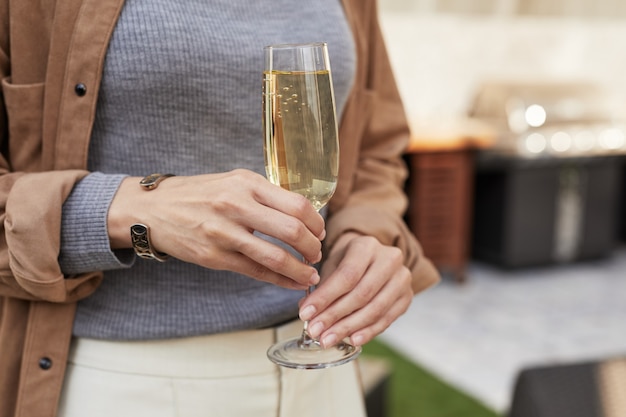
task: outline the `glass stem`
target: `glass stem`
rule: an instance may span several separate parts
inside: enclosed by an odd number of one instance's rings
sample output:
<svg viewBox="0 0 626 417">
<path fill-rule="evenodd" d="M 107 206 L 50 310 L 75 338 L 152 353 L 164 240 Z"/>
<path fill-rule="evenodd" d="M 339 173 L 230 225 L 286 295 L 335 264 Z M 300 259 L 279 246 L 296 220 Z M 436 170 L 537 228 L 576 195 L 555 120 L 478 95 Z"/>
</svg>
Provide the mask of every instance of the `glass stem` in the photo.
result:
<svg viewBox="0 0 626 417">
<path fill-rule="evenodd" d="M 298 343 L 299 346 L 304 348 L 316 346 L 318 347 L 321 346 L 319 341 L 314 339 L 309 335 L 308 330 L 309 320 L 304 321 L 302 334 L 300 339 Z M 314 289 L 315 286 L 309 286 L 306 290 L 306 297 L 308 297 Z M 312 263 L 307 260 L 303 255 L 302 258 L 303 262 L 307 265 L 312 265 Z M 317 209 L 319 214 L 320 209 Z"/>
<path fill-rule="evenodd" d="M 318 343 L 309 335 L 308 331 L 308 327 L 309 321 L 307 320 L 308 321 L 304 321 L 303 330 L 300 343 L 304 346 L 309 346 L 312 344 Z M 307 288 L 306 292 L 306 296 L 308 296 L 311 292 L 313 288 L 312 286 L 311 286 Z"/>
<path fill-rule="evenodd" d="M 319 342 L 313 338 L 309 335 L 308 330 L 309 320 L 304 321 L 302 334 L 299 342 L 299 346 L 304 348 L 309 347 L 313 345 L 318 345 L 319 347 Z M 306 298 L 310 295 L 314 288 L 314 286 L 309 286 L 306 290 Z M 312 264 L 305 259 L 303 259 L 303 262 L 308 265 Z"/>
</svg>

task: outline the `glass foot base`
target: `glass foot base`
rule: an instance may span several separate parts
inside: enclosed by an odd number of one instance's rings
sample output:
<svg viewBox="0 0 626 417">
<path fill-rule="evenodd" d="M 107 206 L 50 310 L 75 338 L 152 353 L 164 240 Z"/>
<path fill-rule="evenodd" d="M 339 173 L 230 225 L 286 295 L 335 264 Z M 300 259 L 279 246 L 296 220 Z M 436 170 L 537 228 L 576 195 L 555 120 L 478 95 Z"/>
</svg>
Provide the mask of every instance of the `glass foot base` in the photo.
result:
<svg viewBox="0 0 626 417">
<path fill-rule="evenodd" d="M 271 346 L 267 353 L 268 358 L 273 362 L 281 366 L 298 369 L 319 369 L 342 365 L 356 358 L 361 353 L 361 347 L 356 347 L 344 342 L 342 342 L 332 347 L 325 349 L 317 341 L 309 340 L 305 341 L 301 338 L 294 338 Z"/>
</svg>

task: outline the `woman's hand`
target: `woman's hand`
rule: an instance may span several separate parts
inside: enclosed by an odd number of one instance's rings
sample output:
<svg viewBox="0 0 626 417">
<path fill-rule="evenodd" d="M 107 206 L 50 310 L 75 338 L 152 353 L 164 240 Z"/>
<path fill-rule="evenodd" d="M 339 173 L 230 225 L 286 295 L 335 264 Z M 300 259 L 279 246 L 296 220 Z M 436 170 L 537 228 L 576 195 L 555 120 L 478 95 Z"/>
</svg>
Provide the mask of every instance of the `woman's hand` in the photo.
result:
<svg viewBox="0 0 626 417">
<path fill-rule="evenodd" d="M 155 250 L 166 253 L 181 260 L 214 269 L 229 270 L 244 274 L 253 278 L 287 288 L 302 289 L 319 281 L 319 276 L 314 268 L 303 263 L 284 249 L 255 235 L 255 230 L 287 243 L 313 263 L 321 259 L 321 241 L 325 234 L 323 219 L 304 197 L 275 186 L 261 175 L 242 169 L 224 173 L 184 177 L 180 176 L 168 178 L 160 183 L 156 189 L 145 191 L 139 185 L 140 178 L 131 177 L 124 180 L 111 205 L 108 220 L 109 232 L 112 248 L 130 248 L 129 228 L 134 223 L 143 223 L 150 227 L 151 241 Z"/>
<path fill-rule="evenodd" d="M 385 330 L 394 321 L 407 310 L 413 297 L 410 271 L 403 264 L 403 255 L 398 248 L 382 245 L 376 238 L 347 233 L 335 245 L 324 263 L 321 271 L 322 283 L 301 303 L 300 316 L 302 320 L 309 320 L 308 332 L 311 336 L 319 339 L 323 346 L 331 346 L 348 336 L 353 345 L 363 345 Z"/>
</svg>

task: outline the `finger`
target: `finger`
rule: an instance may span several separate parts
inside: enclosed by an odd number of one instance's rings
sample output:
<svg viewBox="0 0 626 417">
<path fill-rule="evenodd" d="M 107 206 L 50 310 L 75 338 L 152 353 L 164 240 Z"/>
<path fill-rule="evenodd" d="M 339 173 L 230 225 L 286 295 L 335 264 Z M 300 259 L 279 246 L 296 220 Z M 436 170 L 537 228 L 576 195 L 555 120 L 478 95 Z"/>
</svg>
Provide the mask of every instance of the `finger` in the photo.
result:
<svg viewBox="0 0 626 417">
<path fill-rule="evenodd" d="M 345 295 L 351 292 L 360 282 L 374 261 L 375 255 L 373 251 L 368 247 L 370 244 L 367 242 L 350 245 L 347 249 L 343 257 L 336 267 L 334 271 L 327 276 L 325 274 L 329 269 L 325 264 L 322 270 L 325 277 L 322 284 L 317 287 L 307 298 L 303 304 L 300 314 L 301 320 L 309 320 L 316 316 L 319 312 L 325 311 L 329 306 Z M 363 242 L 368 239 L 364 239 L 360 241 Z"/>
<path fill-rule="evenodd" d="M 227 225 L 223 228 L 218 229 L 206 222 L 202 225 L 204 231 L 193 234 L 187 234 L 184 239 L 167 239 L 172 255 L 184 261 L 191 262 L 208 268 L 235 271 L 259 280 L 273 283 L 288 288 L 302 289 L 319 282 L 319 276 L 316 269 L 312 266 L 304 264 L 285 249 L 259 237 L 242 227 L 235 224 Z M 172 230 L 169 236 L 176 236 L 177 230 Z M 291 280 L 289 284 L 285 279 Z"/>
<path fill-rule="evenodd" d="M 386 279 L 380 279 L 390 273 L 383 268 L 384 263 L 378 261 L 378 265 L 374 264 L 360 280 L 354 289 L 345 293 L 326 308 L 319 310 L 319 314 L 309 321 L 309 333 L 314 338 L 318 338 L 321 334 L 341 320 L 352 313 L 365 307 L 380 293 L 385 285 Z M 313 292 L 310 298 L 318 291 L 324 287 L 321 287 Z"/>
<path fill-rule="evenodd" d="M 289 245 L 311 263 L 316 263 L 320 261 L 322 257 L 322 244 L 318 237 L 312 233 L 299 219 L 287 215 L 281 212 L 268 208 L 264 207 L 255 215 L 251 215 L 249 223 L 251 229 L 275 238 Z"/>
<path fill-rule="evenodd" d="M 247 275 L 260 280 L 266 274 L 271 272 L 270 276 L 276 275 L 288 278 L 300 287 L 306 287 L 317 284 L 320 278 L 318 272 L 313 266 L 303 263 L 300 259 L 296 258 L 289 252 L 283 248 L 249 233 L 244 233 L 235 243 L 236 252 L 242 255 L 254 267 L 251 273 L 247 273 Z M 232 264 L 227 267 L 233 267 Z"/>
<path fill-rule="evenodd" d="M 247 235 L 251 235 L 254 230 L 277 239 L 291 246 L 311 263 L 317 263 L 321 258 L 321 241 L 306 226 L 302 221 L 275 208 L 264 205 L 253 199 L 249 199 L 244 202 L 227 200 L 213 201 L 213 215 L 204 220 L 202 226 L 207 236 L 217 241 L 232 241 L 229 247 L 233 247 L 243 253 L 247 254 L 252 251 L 245 246 L 245 241 L 238 245 L 237 240 L 245 238 L 241 234 L 233 235 L 232 228 L 239 227 Z M 275 189 L 271 184 L 264 184 Z"/>
<path fill-rule="evenodd" d="M 286 277 L 293 281 L 299 286 L 305 286 L 316 285 L 319 281 L 319 274 L 313 266 L 303 263 L 300 259 L 296 258 L 286 249 L 242 229 L 232 228 L 230 233 L 217 240 L 222 246 L 217 251 L 229 254 L 230 252 L 238 254 L 245 259 L 247 264 L 246 275 L 259 279 L 265 275 Z M 218 265 L 222 264 L 220 268 L 227 269 L 236 267 L 228 256 L 220 261 L 219 252 L 217 257 L 213 246 L 209 245 L 206 249 L 207 261 L 218 259 Z"/>
<path fill-rule="evenodd" d="M 268 192 L 258 193 L 256 197 L 259 202 L 269 207 L 273 207 L 282 212 L 300 220 L 312 234 L 322 241 L 325 236 L 324 221 L 322 216 L 315 210 L 310 202 L 303 196 L 283 189 L 270 183 L 266 183 L 272 188 Z"/>
<path fill-rule="evenodd" d="M 252 189 L 253 197 L 241 201 L 228 198 L 218 202 L 214 199 L 212 205 L 216 213 L 215 219 L 229 219 L 234 223 L 243 226 L 250 232 L 254 230 L 277 239 L 291 246 L 306 259 L 313 264 L 320 261 L 322 255 L 319 234 L 324 234 L 324 220 L 312 207 L 304 197 L 296 195 L 273 185 L 263 179 L 255 181 L 254 175 L 250 181 L 260 186 Z M 306 217 L 312 215 L 316 223 L 314 232 L 308 227 Z M 293 206 L 293 200 L 303 202 L 300 214 Z M 213 229 L 220 226 L 214 224 Z M 266 202 L 271 200 L 271 204 Z"/>
<path fill-rule="evenodd" d="M 353 345 L 361 345 L 369 341 L 389 327 L 397 318 L 405 312 L 410 304 L 411 296 L 406 292 L 397 292 L 391 283 L 383 289 L 379 295 L 372 300 L 369 304 L 338 321 L 319 336 L 321 344 L 326 347 L 334 345 L 340 340 L 349 337 Z"/>
<path fill-rule="evenodd" d="M 286 276 L 277 273 L 243 255 L 234 253 L 224 259 L 223 269 L 233 271 L 250 277 L 260 281 L 265 282 L 288 289 L 299 290 L 306 290 L 309 286 L 301 284 Z"/>
<path fill-rule="evenodd" d="M 410 297 L 406 297 L 401 300 L 400 299 L 389 308 L 384 316 L 369 326 L 362 326 L 353 332 L 349 330 L 339 331 L 345 337 L 349 337 L 350 343 L 356 346 L 361 346 L 369 342 L 382 333 L 397 319 L 407 311 L 411 299 Z M 345 327 L 351 328 L 360 326 L 358 322 L 359 318 L 355 317 L 353 322 L 347 322 Z"/>
</svg>

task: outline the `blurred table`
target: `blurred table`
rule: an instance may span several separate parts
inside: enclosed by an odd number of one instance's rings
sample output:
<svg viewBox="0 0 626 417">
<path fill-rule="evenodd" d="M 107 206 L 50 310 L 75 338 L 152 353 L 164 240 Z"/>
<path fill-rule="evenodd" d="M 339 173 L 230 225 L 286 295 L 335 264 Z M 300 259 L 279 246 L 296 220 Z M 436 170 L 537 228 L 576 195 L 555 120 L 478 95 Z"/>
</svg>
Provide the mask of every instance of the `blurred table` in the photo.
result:
<svg viewBox="0 0 626 417">
<path fill-rule="evenodd" d="M 410 228 L 422 245 L 425 253 L 435 264 L 442 273 L 450 273 L 456 281 L 463 282 L 466 278 L 466 266 L 470 251 L 470 239 L 473 196 L 474 159 L 476 150 L 491 147 L 495 140 L 495 133 L 484 124 L 473 120 L 455 120 L 457 121 L 438 124 L 412 123 L 412 138 L 405 155 L 410 173 L 406 188 L 409 201 L 407 220 Z"/>
</svg>

